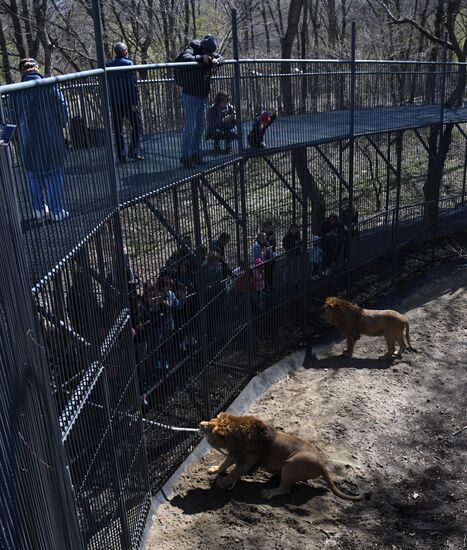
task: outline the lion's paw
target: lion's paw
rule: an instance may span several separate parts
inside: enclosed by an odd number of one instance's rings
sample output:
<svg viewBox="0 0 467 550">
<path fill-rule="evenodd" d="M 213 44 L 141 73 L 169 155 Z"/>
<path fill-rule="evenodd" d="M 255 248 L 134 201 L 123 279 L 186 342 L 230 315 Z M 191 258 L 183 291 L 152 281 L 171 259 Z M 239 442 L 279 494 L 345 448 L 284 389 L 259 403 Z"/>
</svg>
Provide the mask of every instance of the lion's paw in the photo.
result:
<svg viewBox="0 0 467 550">
<path fill-rule="evenodd" d="M 207 470 L 208 474 L 214 474 L 218 473 L 219 468 L 217 467 L 219 466 L 213 466 L 211 467 Z"/>
</svg>

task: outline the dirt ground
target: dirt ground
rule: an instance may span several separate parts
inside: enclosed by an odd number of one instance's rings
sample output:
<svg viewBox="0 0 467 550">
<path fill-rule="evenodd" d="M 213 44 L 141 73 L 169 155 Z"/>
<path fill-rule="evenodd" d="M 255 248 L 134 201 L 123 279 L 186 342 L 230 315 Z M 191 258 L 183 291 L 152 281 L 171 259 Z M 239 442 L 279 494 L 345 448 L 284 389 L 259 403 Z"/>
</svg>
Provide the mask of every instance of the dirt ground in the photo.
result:
<svg viewBox="0 0 467 550">
<path fill-rule="evenodd" d="M 176 484 L 174 497 L 157 510 L 147 546 L 149 550 L 236 549 L 302 549 L 306 550 L 333 549 L 357 550 L 460 549 L 467 548 L 467 429 L 460 431 L 467 423 L 467 266 L 433 274 L 402 300 L 394 298 L 390 305 L 407 314 L 411 321 L 411 340 L 418 353 L 406 353 L 400 361 L 376 360 L 384 351 L 384 339 L 364 337 L 357 343 L 353 360 L 342 357 L 343 341 L 333 344 L 315 357 L 303 352 L 303 368 L 270 387 L 249 410 L 277 427 L 317 442 L 339 487 L 345 491 L 370 493 L 370 498 L 359 502 L 344 501 L 331 493 L 322 479 L 296 485 L 290 495 L 267 502 L 261 495 L 262 489 L 278 485 L 278 480 L 261 471 L 240 481 L 231 492 L 212 487 L 213 477 L 207 474 L 207 468 L 223 458 L 214 450 L 189 467 Z"/>
</svg>

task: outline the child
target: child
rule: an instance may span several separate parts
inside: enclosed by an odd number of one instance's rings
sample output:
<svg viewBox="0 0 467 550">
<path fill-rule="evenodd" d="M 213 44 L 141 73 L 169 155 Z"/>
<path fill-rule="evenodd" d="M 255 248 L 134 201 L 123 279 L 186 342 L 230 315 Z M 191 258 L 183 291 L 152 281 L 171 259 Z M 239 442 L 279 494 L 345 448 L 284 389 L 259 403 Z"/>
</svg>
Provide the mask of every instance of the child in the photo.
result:
<svg viewBox="0 0 467 550">
<path fill-rule="evenodd" d="M 319 237 L 316 235 L 312 235 L 312 242 L 311 246 L 309 250 L 309 259 L 311 267 L 311 275 L 313 280 L 317 280 L 322 272 L 322 263 L 323 259 L 322 252 L 319 241 Z"/>
<path fill-rule="evenodd" d="M 214 104 L 208 109 L 207 116 L 207 121 L 206 140 L 210 139 L 214 140 L 214 151 L 220 151 L 219 140 L 225 140 L 225 152 L 228 153 L 231 151 L 231 142 L 237 138 L 236 117 L 234 108 L 229 102 L 229 96 L 222 92 L 216 93 Z"/>
<path fill-rule="evenodd" d="M 248 143 L 250 147 L 257 148 L 265 148 L 264 139 L 265 133 L 268 127 L 274 122 L 276 118 L 276 114 L 269 114 L 267 111 L 263 111 L 262 113 L 256 116 L 253 122 L 253 126 L 251 131 L 248 135 Z"/>
</svg>

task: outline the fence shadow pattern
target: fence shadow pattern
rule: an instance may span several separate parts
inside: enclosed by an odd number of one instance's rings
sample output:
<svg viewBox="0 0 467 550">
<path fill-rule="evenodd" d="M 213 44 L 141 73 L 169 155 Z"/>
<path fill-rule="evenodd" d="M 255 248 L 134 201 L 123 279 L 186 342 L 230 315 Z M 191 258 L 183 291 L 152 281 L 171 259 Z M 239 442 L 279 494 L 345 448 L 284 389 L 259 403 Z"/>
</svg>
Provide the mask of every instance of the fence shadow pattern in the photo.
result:
<svg viewBox="0 0 467 550">
<path fill-rule="evenodd" d="M 38 372 L 44 380 L 41 397 L 48 405 L 54 427 L 49 445 L 65 452 L 49 457 L 57 476 L 64 475 L 64 487 L 50 506 L 66 505 L 75 542 L 62 542 L 63 548 L 138 548 L 152 498 L 201 439 L 196 431 L 184 431 L 228 406 L 257 371 L 273 363 L 313 333 L 319 323 L 319 303 L 325 295 L 344 292 L 351 296 L 363 288 L 371 261 L 391 255 L 391 276 L 397 276 L 397 253 L 407 245 L 466 229 L 467 106 L 447 110 L 443 105 L 447 92 L 454 86 L 458 65 L 433 63 L 245 60 L 225 63 L 211 78 L 210 104 L 219 91 L 228 96 L 237 114 L 236 135 L 230 150 L 214 148 L 212 140 L 202 140 L 203 164 L 189 168 L 179 165 L 184 118 L 180 89 L 174 82 L 174 65 L 136 67 L 132 70 L 95 71 L 0 88 L 2 121 L 19 126 L 12 146 L 1 151 L 3 196 L 6 210 L 5 231 L 16 231 L 17 247 L 11 241 L 0 246 L 4 259 L 12 254 L 23 260 L 4 273 L 33 293 L 29 308 L 34 324 Z M 423 190 L 428 164 L 426 145 L 433 125 L 454 124 L 452 144 L 445 166 L 435 222 L 427 225 Z M 13 338 L 8 326 L 28 327 L 4 286 L 0 294 L 2 376 L 7 380 L 7 360 L 15 365 L 14 353 L 6 351 Z M 116 125 L 115 95 L 125 98 L 130 74 L 138 91 L 137 115 L 122 115 L 123 127 Z M 28 526 L 22 530 L 6 521 L 7 546 L 43 548 L 27 541 Z M 258 146 L 252 146 L 250 135 L 259 113 L 276 114 Z M 1 405 L 6 409 L 21 389 L 21 383 L 3 385 Z M 2 453 L 7 453 L 18 437 L 15 433 L 3 436 Z M 140 159 L 129 159 L 136 138 Z M 119 138 L 129 158 L 119 158 Z M 20 417 L 27 409 L 22 402 L 15 413 Z M 3 509 L 14 510 L 13 495 Z M 29 494 L 12 486 L 11 494 Z"/>
</svg>

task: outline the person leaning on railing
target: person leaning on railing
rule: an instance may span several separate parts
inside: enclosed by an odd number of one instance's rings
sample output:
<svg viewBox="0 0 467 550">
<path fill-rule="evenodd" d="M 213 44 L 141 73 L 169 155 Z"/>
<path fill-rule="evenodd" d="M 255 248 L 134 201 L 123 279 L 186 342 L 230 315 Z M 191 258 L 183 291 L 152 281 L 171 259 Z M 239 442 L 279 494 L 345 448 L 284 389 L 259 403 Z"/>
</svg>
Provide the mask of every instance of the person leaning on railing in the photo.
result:
<svg viewBox="0 0 467 550">
<path fill-rule="evenodd" d="M 214 69 L 223 61 L 223 57 L 216 53 L 217 45 L 215 38 L 209 34 L 201 40 L 193 40 L 189 45 L 177 58 L 177 62 L 197 62 L 197 68 L 192 66 L 176 68 L 174 74 L 175 82 L 182 87 L 182 97 L 184 112 L 184 118 L 180 164 L 187 168 L 192 168 L 196 165 L 204 164 L 201 154 L 201 144 L 205 126 L 205 117 L 206 103 L 210 90 L 210 80 Z"/>
<path fill-rule="evenodd" d="M 140 142 L 140 134 L 141 122 L 139 110 L 139 92 L 138 92 L 136 75 L 134 71 L 124 71 L 120 72 L 108 72 L 109 93 L 117 152 L 118 161 L 122 163 L 126 162 L 126 156 L 123 135 L 123 121 L 126 117 L 131 126 L 131 141 L 129 149 L 129 157 L 135 160 L 143 160 L 143 157 L 139 154 Z M 134 65 L 133 61 L 128 58 L 128 47 L 123 43 L 118 43 L 114 45 L 115 58 L 106 64 L 106 67 L 124 67 Z"/>
<path fill-rule="evenodd" d="M 32 215 L 35 220 L 41 220 L 48 217 L 53 221 L 60 221 L 68 218 L 69 214 L 64 207 L 63 178 L 63 165 L 65 154 L 65 142 L 63 131 L 68 119 L 68 106 L 59 88 L 55 85 L 35 87 L 18 92 L 14 97 L 14 105 L 19 127 L 19 141 L 29 184 L 32 203 Z M 19 66 L 22 82 L 40 81 L 43 77 L 40 73 L 38 62 L 32 58 L 25 58 L 20 61 Z M 43 188 L 47 199 L 47 204 L 44 199 Z"/>
</svg>

